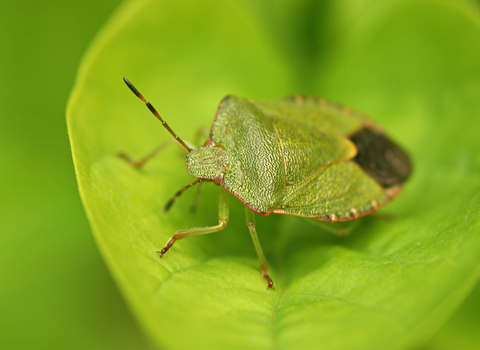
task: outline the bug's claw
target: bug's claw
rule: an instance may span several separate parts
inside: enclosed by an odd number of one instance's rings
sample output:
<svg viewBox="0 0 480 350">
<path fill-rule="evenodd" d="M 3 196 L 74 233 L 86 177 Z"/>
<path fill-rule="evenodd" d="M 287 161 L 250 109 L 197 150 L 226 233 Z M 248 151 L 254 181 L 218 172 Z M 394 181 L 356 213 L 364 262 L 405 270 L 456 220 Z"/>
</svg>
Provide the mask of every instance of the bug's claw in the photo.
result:
<svg viewBox="0 0 480 350">
<path fill-rule="evenodd" d="M 166 248 L 164 248 L 160 251 L 157 251 L 157 254 L 160 254 L 160 258 L 162 258 L 164 254 L 168 251 L 168 248 L 164 247 Z"/>
<path fill-rule="evenodd" d="M 265 276 L 267 277 L 264 276 L 265 280 L 267 281 L 267 289 L 275 289 L 274 286 L 274 284 L 272 280 L 269 276 Z"/>
<path fill-rule="evenodd" d="M 161 259 L 168 251 L 173 245 L 175 243 L 176 239 L 175 237 L 172 237 L 167 243 L 165 247 L 161 250 L 156 252 L 159 254 Z"/>
</svg>

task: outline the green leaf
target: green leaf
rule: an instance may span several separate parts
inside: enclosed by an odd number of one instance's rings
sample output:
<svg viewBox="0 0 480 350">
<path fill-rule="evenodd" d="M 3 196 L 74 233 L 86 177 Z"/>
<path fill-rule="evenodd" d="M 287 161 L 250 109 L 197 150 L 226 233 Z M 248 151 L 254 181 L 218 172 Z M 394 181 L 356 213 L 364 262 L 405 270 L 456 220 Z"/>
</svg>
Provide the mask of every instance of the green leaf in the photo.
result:
<svg viewBox="0 0 480 350">
<path fill-rule="evenodd" d="M 421 346 L 440 328 L 471 290 L 480 276 L 479 208 L 480 204 L 480 163 L 478 131 L 480 127 L 480 16 L 477 8 L 464 1 L 392 1 L 386 2 L 332 1 L 321 7 L 314 2 L 284 2 L 282 6 L 232 1 L 143 1 L 126 3 L 103 30 L 84 59 L 68 107 L 68 125 L 81 196 L 101 253 L 139 322 L 158 346 L 169 349 L 279 348 L 366 349 L 406 349 Z M 413 157 L 416 172 L 400 197 L 377 214 L 362 219 L 349 237 L 333 237 L 306 219 L 277 215 L 257 218 L 257 228 L 277 289 L 267 292 L 258 267 L 258 261 L 244 221 L 242 204 L 231 195 L 231 220 L 225 231 L 179 241 L 161 261 L 156 253 L 177 229 L 217 224 L 217 187 L 207 184 L 197 213 L 188 211 L 196 191 L 187 191 L 168 214 L 162 208 L 176 191 L 193 180 L 182 165 L 185 152 L 172 145 L 138 171 L 116 155 L 121 150 L 138 159 L 171 137 L 121 82 L 125 75 L 154 105 L 175 132 L 187 140 L 194 140 L 197 128 L 211 125 L 219 100 L 228 93 L 248 98 L 276 98 L 299 92 L 323 96 L 353 106 L 373 116 Z"/>
<path fill-rule="evenodd" d="M 477 286 L 464 303 L 434 337 L 425 347 L 424 350 L 448 350 L 452 349 L 473 350 L 478 349 L 479 340 L 478 326 L 480 323 L 480 284 L 477 283 Z"/>
</svg>

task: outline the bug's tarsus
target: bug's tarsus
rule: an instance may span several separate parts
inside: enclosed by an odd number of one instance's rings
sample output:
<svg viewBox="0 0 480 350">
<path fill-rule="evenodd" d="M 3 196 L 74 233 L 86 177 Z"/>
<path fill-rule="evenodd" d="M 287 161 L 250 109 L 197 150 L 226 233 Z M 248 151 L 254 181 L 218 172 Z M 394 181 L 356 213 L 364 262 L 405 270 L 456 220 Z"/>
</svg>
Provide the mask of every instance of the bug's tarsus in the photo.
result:
<svg viewBox="0 0 480 350">
<path fill-rule="evenodd" d="M 176 199 L 177 195 L 176 195 L 165 205 L 164 210 L 166 212 L 168 212 Z"/>
<path fill-rule="evenodd" d="M 129 80 L 124 77 L 123 78 L 123 79 L 126 84 L 133 93 L 140 99 L 144 102 L 148 108 L 162 123 L 162 124 L 178 142 L 190 152 L 191 148 L 178 136 L 175 133 L 162 118 L 156 110 L 144 97 L 133 85 Z"/>
<path fill-rule="evenodd" d="M 166 205 L 164 209 L 166 212 L 170 209 L 173 204 L 178 197 L 189 188 L 193 186 L 198 183 L 200 183 L 207 180 L 201 179 L 200 178 L 189 184 L 185 186 L 176 193 L 170 200 Z"/>
<path fill-rule="evenodd" d="M 173 237 L 167 242 L 166 246 L 161 250 L 156 252 L 159 254 L 161 259 L 168 251 L 173 245 L 176 241 L 177 239 L 174 237 Z"/>
</svg>

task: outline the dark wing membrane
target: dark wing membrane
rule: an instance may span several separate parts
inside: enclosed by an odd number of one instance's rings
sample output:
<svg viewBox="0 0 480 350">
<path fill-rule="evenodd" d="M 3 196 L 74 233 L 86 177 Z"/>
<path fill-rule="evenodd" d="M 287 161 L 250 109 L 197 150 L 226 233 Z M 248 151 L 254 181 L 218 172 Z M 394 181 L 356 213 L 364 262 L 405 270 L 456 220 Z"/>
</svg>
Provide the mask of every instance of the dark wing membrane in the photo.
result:
<svg viewBox="0 0 480 350">
<path fill-rule="evenodd" d="M 357 148 L 357 154 L 353 160 L 382 186 L 387 188 L 404 183 L 411 174 L 412 168 L 410 160 L 407 154 L 399 147 L 390 140 L 386 135 L 381 132 L 367 128 L 364 128 L 349 138 L 354 143 Z"/>
</svg>

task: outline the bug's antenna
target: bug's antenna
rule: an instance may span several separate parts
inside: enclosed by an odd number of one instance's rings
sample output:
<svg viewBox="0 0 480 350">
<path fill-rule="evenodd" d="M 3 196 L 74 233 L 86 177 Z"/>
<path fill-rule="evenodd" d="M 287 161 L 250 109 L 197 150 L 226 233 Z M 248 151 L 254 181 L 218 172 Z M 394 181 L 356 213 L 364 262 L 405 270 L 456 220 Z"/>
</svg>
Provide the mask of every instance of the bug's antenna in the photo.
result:
<svg viewBox="0 0 480 350">
<path fill-rule="evenodd" d="M 180 144 L 184 147 L 190 152 L 191 148 L 187 146 L 183 140 L 178 136 L 175 133 L 161 117 L 157 111 L 155 109 L 143 96 L 133 85 L 129 80 L 124 77 L 123 78 L 123 79 L 126 84 L 135 95 L 144 102 L 148 108 L 162 123 L 162 124 Z"/>
<path fill-rule="evenodd" d="M 210 181 L 204 179 L 198 178 L 198 179 L 194 181 L 194 182 L 185 186 L 174 195 L 166 205 L 164 209 L 166 211 L 168 211 L 171 207 L 177 198 L 185 191 L 189 188 L 193 186 L 198 183 L 205 181 Z"/>
</svg>

